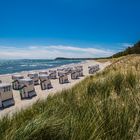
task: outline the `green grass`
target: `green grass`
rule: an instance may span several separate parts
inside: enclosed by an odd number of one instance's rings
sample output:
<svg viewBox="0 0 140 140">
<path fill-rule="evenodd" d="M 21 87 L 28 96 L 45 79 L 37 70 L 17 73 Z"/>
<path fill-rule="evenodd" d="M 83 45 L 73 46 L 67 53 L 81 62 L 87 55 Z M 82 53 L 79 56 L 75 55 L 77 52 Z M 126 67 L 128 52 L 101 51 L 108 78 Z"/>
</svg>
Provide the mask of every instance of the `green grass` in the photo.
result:
<svg viewBox="0 0 140 140">
<path fill-rule="evenodd" d="M 128 68 L 126 70 L 124 67 L 125 62 L 127 59 L 122 63 L 109 67 L 103 72 L 87 78 L 83 81 L 69 90 L 64 91 L 60 94 L 57 94 L 52 97 L 50 96 L 44 101 L 39 101 L 32 106 L 28 109 L 22 111 L 16 114 L 12 118 L 4 117 L 0 122 L 0 140 L 39 140 L 43 139 L 54 140 L 88 140 L 125 140 L 140 139 L 140 81 L 140 74 L 138 70 L 138 65 L 134 63 L 134 61 L 127 63 Z M 132 70 L 132 65 L 135 67 Z"/>
</svg>

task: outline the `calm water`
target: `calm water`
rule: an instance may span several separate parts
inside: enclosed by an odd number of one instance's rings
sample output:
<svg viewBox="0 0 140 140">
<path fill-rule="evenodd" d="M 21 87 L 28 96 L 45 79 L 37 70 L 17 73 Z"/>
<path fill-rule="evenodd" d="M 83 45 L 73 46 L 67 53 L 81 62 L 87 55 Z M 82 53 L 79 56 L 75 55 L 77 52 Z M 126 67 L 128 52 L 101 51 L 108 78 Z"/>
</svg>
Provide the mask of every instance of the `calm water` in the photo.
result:
<svg viewBox="0 0 140 140">
<path fill-rule="evenodd" d="M 36 60 L 38 59 L 34 60 L 36 59 L 30 60 L 32 59 L 28 60 L 27 59 L 25 60 L 0 60 L 0 74 L 7 74 L 19 72 L 23 71 L 38 70 L 51 68 L 56 67 L 67 64 L 76 63 L 82 62 L 79 60 Z"/>
</svg>

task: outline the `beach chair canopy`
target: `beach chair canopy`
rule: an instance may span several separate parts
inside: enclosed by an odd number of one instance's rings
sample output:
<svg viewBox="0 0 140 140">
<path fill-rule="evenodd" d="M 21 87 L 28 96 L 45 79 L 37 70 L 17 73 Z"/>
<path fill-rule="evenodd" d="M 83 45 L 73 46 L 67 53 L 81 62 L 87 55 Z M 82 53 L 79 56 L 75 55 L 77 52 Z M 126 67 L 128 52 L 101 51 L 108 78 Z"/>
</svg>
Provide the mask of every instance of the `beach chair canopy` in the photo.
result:
<svg viewBox="0 0 140 140">
<path fill-rule="evenodd" d="M 14 80 L 23 79 L 25 77 L 21 75 L 12 75 L 12 79 Z"/>
<path fill-rule="evenodd" d="M 25 84 L 30 85 L 34 84 L 32 79 L 28 78 L 23 78 L 25 79 L 20 79 L 19 82 L 21 84 Z"/>
<path fill-rule="evenodd" d="M 48 72 L 46 71 L 41 71 L 40 70 L 39 75 L 44 74 L 48 74 Z"/>
<path fill-rule="evenodd" d="M 0 83 L 0 91 L 2 91 L 3 89 L 4 92 L 12 90 L 11 89 L 11 84 L 4 83 Z"/>
<path fill-rule="evenodd" d="M 99 65 L 97 64 L 95 65 L 90 66 L 87 68 L 99 68 Z"/>
<path fill-rule="evenodd" d="M 57 71 L 64 71 L 64 68 L 58 68 Z"/>
<path fill-rule="evenodd" d="M 49 75 L 45 74 L 40 74 L 42 75 L 39 75 L 40 80 L 43 79 L 49 79 Z"/>
<path fill-rule="evenodd" d="M 58 74 L 58 76 L 62 76 L 67 75 L 67 72 L 63 71 L 59 71 Z"/>
<path fill-rule="evenodd" d="M 56 73 L 58 71 L 54 70 L 49 70 L 49 73 Z"/>
<path fill-rule="evenodd" d="M 38 78 L 38 74 L 36 73 L 30 73 L 29 72 L 28 77 L 33 78 Z"/>
</svg>

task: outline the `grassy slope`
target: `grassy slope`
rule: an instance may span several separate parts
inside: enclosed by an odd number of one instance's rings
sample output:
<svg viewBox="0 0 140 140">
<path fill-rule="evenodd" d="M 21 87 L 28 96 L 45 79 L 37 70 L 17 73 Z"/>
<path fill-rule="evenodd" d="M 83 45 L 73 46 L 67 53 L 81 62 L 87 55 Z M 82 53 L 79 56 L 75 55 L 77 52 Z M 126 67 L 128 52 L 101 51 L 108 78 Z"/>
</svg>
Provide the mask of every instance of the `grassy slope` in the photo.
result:
<svg viewBox="0 0 140 140">
<path fill-rule="evenodd" d="M 19 113 L 14 115 L 12 119 L 5 117 L 0 122 L 0 139 L 14 140 L 45 139 L 59 139 L 64 140 L 68 139 L 75 140 L 97 139 L 110 140 L 127 140 L 136 139 L 140 138 L 140 130 L 139 126 L 140 122 L 140 66 L 140 56 L 134 56 L 134 55 L 121 58 L 113 61 L 113 65 L 109 67 L 103 72 L 87 78 L 83 81 L 71 89 L 63 92 L 52 97 L 50 97 L 45 101 L 38 102 L 30 108 Z"/>
</svg>

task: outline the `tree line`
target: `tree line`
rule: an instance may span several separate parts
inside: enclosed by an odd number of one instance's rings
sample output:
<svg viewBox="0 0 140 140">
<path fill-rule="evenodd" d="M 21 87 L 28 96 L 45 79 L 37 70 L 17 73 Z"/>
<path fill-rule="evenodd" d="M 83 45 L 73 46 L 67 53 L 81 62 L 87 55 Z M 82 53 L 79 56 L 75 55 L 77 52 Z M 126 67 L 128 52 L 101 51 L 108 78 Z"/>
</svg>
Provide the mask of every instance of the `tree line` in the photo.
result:
<svg viewBox="0 0 140 140">
<path fill-rule="evenodd" d="M 131 47 L 126 48 L 124 51 L 120 52 L 117 53 L 112 56 L 114 58 L 115 58 L 123 56 L 130 54 L 140 54 L 140 41 L 139 41 Z"/>
</svg>

